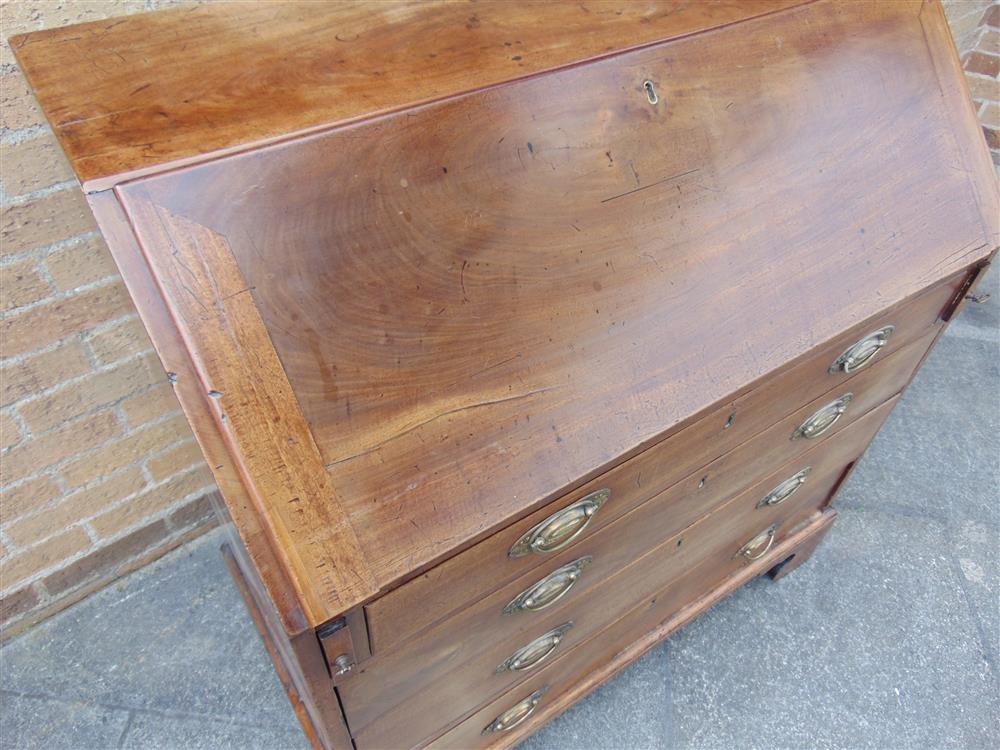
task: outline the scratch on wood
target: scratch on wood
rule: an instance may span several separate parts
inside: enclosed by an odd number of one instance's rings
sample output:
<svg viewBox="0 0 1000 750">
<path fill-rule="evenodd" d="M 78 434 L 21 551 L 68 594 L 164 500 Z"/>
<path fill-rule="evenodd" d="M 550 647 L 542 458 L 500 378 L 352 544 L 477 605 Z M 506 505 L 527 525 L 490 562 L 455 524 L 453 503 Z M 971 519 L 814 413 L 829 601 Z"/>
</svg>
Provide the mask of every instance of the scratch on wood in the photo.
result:
<svg viewBox="0 0 1000 750">
<path fill-rule="evenodd" d="M 606 203 L 610 201 L 636 193 L 691 174 L 700 171 L 697 167 L 690 170 L 667 177 L 645 186 L 639 187 L 629 191 L 607 198 L 601 200 L 601 203 Z"/>
<path fill-rule="evenodd" d="M 376 445 L 344 458 L 326 464 L 326 469 L 334 466 L 360 457 L 376 451 L 389 442 L 399 439 L 412 432 L 432 422 L 459 412 L 477 409 L 517 400 L 524 399 L 550 391 L 557 390 L 560 386 L 551 386 L 532 390 L 524 393 L 493 399 L 485 400 L 449 409 L 423 420 L 380 442 Z"/>
</svg>

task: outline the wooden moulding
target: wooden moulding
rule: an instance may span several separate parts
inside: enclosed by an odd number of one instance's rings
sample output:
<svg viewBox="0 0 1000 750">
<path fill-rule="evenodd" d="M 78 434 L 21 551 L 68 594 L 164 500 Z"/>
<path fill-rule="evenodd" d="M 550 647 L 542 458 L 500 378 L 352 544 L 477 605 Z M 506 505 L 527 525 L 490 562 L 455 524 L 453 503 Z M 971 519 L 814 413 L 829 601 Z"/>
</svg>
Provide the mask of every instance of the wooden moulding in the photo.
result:
<svg viewBox="0 0 1000 750">
<path fill-rule="evenodd" d="M 105 20 L 13 36 L 10 42 L 78 177 L 88 191 L 106 189 L 121 181 L 203 159 L 205 153 L 232 153 L 329 127 L 521 78 L 623 50 L 692 34 L 799 5 L 808 0 L 726 0 L 710 3 L 636 3 L 631 0 L 600 0 L 600 19 L 585 3 L 490 0 L 468 3 L 433 0 L 357 0 L 353 2 L 308 2 L 222 3 Z"/>
<path fill-rule="evenodd" d="M 144 255 L 164 296 L 171 301 L 172 319 L 185 345 L 219 431 L 226 437 L 245 487 L 258 512 L 267 521 L 292 586 L 310 624 L 316 624 L 376 594 L 377 588 L 348 517 L 340 506 L 323 461 L 246 284 L 224 238 L 197 223 L 186 220 L 150 203 L 137 203 L 133 217 Z"/>
<path fill-rule="evenodd" d="M 230 453 L 230 448 L 212 415 L 207 391 L 202 387 L 192 362 L 133 234 L 131 226 L 112 191 L 88 195 L 88 202 L 123 277 L 131 297 L 152 340 L 174 390 L 224 497 L 233 522 L 289 634 L 296 634 L 310 627 L 289 583 L 285 566 L 275 550 L 273 539 L 262 526 L 258 512 L 245 487 L 237 466 Z"/>
</svg>

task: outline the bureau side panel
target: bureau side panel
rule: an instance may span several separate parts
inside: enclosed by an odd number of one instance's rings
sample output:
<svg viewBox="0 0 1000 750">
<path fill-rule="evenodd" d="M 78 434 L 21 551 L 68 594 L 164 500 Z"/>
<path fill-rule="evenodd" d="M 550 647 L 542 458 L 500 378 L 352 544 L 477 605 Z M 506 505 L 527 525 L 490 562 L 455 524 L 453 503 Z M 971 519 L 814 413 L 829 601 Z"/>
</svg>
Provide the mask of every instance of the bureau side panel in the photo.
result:
<svg viewBox="0 0 1000 750">
<path fill-rule="evenodd" d="M 281 562 L 268 535 L 262 529 L 258 515 L 243 483 L 236 465 L 209 409 L 206 392 L 200 387 L 197 376 L 153 277 L 142 255 L 127 217 L 112 191 L 89 194 L 87 199 L 145 327 L 152 341 L 170 382 L 224 498 L 231 518 L 288 633 L 295 634 L 305 629 L 307 624 Z"/>
</svg>

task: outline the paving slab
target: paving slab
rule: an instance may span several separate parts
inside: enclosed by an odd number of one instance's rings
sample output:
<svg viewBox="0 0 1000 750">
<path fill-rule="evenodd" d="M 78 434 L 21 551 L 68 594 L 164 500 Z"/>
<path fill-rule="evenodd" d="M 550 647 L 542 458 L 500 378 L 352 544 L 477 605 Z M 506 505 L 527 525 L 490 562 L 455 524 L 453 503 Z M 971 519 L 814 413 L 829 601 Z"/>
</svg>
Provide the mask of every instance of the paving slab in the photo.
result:
<svg viewBox="0 0 1000 750">
<path fill-rule="evenodd" d="M 43 748 L 47 750 L 104 750 L 117 747 L 127 725 L 130 714 L 127 710 L 110 709 L 85 701 L 62 701 L 42 696 L 28 696 L 0 690 L 0 746 L 6 750 L 26 748 Z"/>
<path fill-rule="evenodd" d="M 654 649 L 630 666 L 626 679 L 615 679 L 602 686 L 584 700 L 573 706 L 519 746 L 520 750 L 544 750 L 548 748 L 587 748 L 591 750 L 657 750 L 673 746 L 673 718 L 671 712 L 669 673 L 666 655 L 662 649 Z"/>
<path fill-rule="evenodd" d="M 984 655 L 977 619 L 966 605 L 960 573 L 940 545 L 943 528 L 938 522 L 871 511 L 846 513 L 808 564 L 777 583 L 760 578 L 670 639 L 666 647 L 672 668 L 678 747 L 708 748 L 982 748 L 995 747 L 1000 734 L 996 675 Z"/>
<path fill-rule="evenodd" d="M 148 713 L 136 715 L 118 747 L 122 750 L 218 750 L 222 748 L 238 748 L 242 750 L 309 750 L 310 746 L 299 726 L 289 726 L 286 722 L 267 726 L 239 724 L 200 717 L 176 717 Z"/>
<path fill-rule="evenodd" d="M 123 712 L 135 709 L 166 717 L 217 719 L 243 724 L 250 735 L 249 726 L 302 734 L 283 689 L 219 553 L 220 535 L 214 531 L 22 634 L 0 650 L 0 689 L 53 698 L 53 722 L 63 721 L 79 702 Z M 167 724 L 163 731 L 180 731 L 177 724 Z M 5 728 L 9 712 L 4 709 L 2 720 Z M 29 742 L 22 747 L 45 747 Z"/>
</svg>

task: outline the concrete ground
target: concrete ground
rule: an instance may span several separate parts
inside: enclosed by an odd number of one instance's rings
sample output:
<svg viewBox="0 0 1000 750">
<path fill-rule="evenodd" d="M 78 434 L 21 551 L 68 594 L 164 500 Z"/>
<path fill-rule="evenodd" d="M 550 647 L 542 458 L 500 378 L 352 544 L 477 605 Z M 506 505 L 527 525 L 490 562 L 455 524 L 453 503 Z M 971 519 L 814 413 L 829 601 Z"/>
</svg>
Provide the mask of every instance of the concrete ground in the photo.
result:
<svg viewBox="0 0 1000 750">
<path fill-rule="evenodd" d="M 993 292 L 992 302 L 967 308 L 944 337 L 839 497 L 840 519 L 811 561 L 778 583 L 759 578 L 684 629 L 522 745 L 523 750 L 678 748 L 876 748 L 881 749 L 1000 748 L 1000 290 L 995 267 L 980 290 Z M 213 532 L 23 634 L 0 650 L 0 747 L 6 749 L 162 748 L 171 750 L 307 748 L 307 744 L 253 626 L 217 552 L 219 538 Z"/>
</svg>

